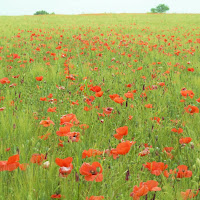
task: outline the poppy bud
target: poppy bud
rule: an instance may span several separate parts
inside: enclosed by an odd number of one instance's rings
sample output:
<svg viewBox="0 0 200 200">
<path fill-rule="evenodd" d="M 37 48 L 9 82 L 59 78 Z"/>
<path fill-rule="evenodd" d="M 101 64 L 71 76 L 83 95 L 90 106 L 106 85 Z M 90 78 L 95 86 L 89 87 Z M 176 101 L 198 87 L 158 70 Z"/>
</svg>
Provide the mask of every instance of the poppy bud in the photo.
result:
<svg viewBox="0 0 200 200">
<path fill-rule="evenodd" d="M 198 157 L 196 160 L 196 164 L 197 164 L 199 168 L 200 166 L 200 159 Z"/>
<path fill-rule="evenodd" d="M 77 172 L 75 174 L 75 179 L 77 183 L 79 180 L 79 176 Z"/>
<path fill-rule="evenodd" d="M 158 135 L 155 136 L 156 142 L 158 139 Z"/>
<path fill-rule="evenodd" d="M 49 169 L 50 164 L 50 163 L 51 162 L 47 161 L 43 163 L 43 168 L 47 169 L 48 167 Z"/>
<path fill-rule="evenodd" d="M 195 171 L 196 169 L 196 165 L 193 165 L 192 167 Z"/>
<path fill-rule="evenodd" d="M 194 144 L 195 143 L 191 142 L 190 141 L 191 149 L 194 149 Z"/>
<path fill-rule="evenodd" d="M 127 170 L 125 180 L 128 181 L 129 179 L 130 174 L 129 170 Z"/>
<path fill-rule="evenodd" d="M 181 148 L 183 148 L 187 145 L 184 143 L 182 145 L 181 143 Z"/>
<path fill-rule="evenodd" d="M 98 173 L 99 173 L 101 169 L 99 168 L 101 167 L 97 167 L 96 170 Z"/>
<path fill-rule="evenodd" d="M 150 148 L 150 153 L 153 153 L 154 152 L 154 148 Z"/>
<path fill-rule="evenodd" d="M 6 148 L 6 152 L 10 151 L 10 148 Z"/>
</svg>

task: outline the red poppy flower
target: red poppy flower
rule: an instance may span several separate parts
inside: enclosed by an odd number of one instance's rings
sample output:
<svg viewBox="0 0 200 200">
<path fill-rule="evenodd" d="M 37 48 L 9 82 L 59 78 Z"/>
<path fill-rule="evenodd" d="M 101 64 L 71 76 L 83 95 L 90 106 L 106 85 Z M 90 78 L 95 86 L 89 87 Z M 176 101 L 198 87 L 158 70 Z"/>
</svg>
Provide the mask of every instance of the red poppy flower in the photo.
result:
<svg viewBox="0 0 200 200">
<path fill-rule="evenodd" d="M 56 49 L 61 49 L 62 47 L 61 46 L 57 46 Z"/>
<path fill-rule="evenodd" d="M 60 127 L 58 132 L 57 130 L 56 133 L 58 136 L 68 136 L 69 131 L 70 133 L 70 129 L 73 125 L 73 124 L 69 124 L 63 127 Z"/>
<path fill-rule="evenodd" d="M 188 178 L 192 176 L 192 171 L 189 171 L 187 166 L 185 165 L 181 165 L 176 168 L 178 168 L 177 177 L 178 178 L 185 178 L 183 177 Z"/>
<path fill-rule="evenodd" d="M 157 181 L 153 180 L 148 180 L 150 181 L 144 182 L 142 184 L 147 186 L 150 192 L 151 191 L 159 191 L 162 189 L 159 187 L 157 187 L 159 183 Z"/>
<path fill-rule="evenodd" d="M 173 159 L 173 156 L 170 152 L 175 148 L 171 147 L 164 147 L 162 151 L 163 152 L 165 152 L 170 159 Z"/>
<path fill-rule="evenodd" d="M 43 125 L 45 127 L 49 127 L 51 125 L 49 124 L 55 125 L 53 121 L 51 120 L 50 119 L 48 116 L 47 120 L 42 120 L 40 123 L 40 125 Z"/>
<path fill-rule="evenodd" d="M 7 77 L 3 77 L 5 78 L 0 79 L 0 83 L 3 84 L 10 83 L 10 81 Z"/>
<path fill-rule="evenodd" d="M 141 156 L 142 157 L 147 155 L 150 154 L 150 149 L 151 148 L 147 147 L 145 149 L 138 154 L 138 156 Z"/>
<path fill-rule="evenodd" d="M 54 108 L 49 108 L 48 107 L 47 112 L 56 112 L 56 107 L 52 107 Z"/>
<path fill-rule="evenodd" d="M 90 96 L 89 98 L 85 98 L 85 102 L 90 106 L 92 106 L 92 102 L 96 99 L 95 98 L 94 96 Z"/>
<path fill-rule="evenodd" d="M 79 127 L 83 130 L 85 130 L 89 128 L 89 125 L 85 124 L 81 124 Z"/>
<path fill-rule="evenodd" d="M 187 144 L 191 142 L 192 140 L 192 138 L 188 137 L 184 137 L 186 138 L 181 138 L 179 141 L 180 144 Z"/>
<path fill-rule="evenodd" d="M 103 154 L 104 153 L 98 150 L 92 149 L 87 150 L 89 151 L 85 150 L 83 151 L 82 154 L 82 159 L 87 158 L 85 157 L 90 157 Z"/>
<path fill-rule="evenodd" d="M 138 67 L 137 70 L 142 70 L 143 67 L 141 66 L 142 67 Z"/>
<path fill-rule="evenodd" d="M 80 133 L 78 132 L 69 132 L 65 135 L 68 136 L 69 141 L 74 142 L 78 142 L 80 139 Z"/>
<path fill-rule="evenodd" d="M 114 135 L 115 138 L 119 140 L 121 140 L 123 137 L 124 136 L 128 134 L 128 126 L 122 126 L 124 127 L 120 127 L 116 129 L 117 134 Z"/>
<path fill-rule="evenodd" d="M 114 100 L 116 103 L 122 104 L 125 100 L 121 97 L 115 97 Z"/>
<path fill-rule="evenodd" d="M 186 98 L 188 96 L 192 99 L 194 96 L 194 94 L 192 90 L 183 89 L 185 90 L 183 90 L 182 88 L 181 93 L 181 95 Z"/>
<path fill-rule="evenodd" d="M 41 154 L 33 154 L 30 160 L 31 163 L 37 163 L 38 165 L 42 165 L 42 163 L 45 159 L 45 155 Z"/>
<path fill-rule="evenodd" d="M 172 147 L 164 147 L 162 151 L 162 152 L 166 152 L 170 153 L 174 148 Z"/>
<path fill-rule="evenodd" d="M 112 149 L 110 150 L 108 149 L 104 151 L 107 155 L 108 153 L 108 156 L 113 156 L 113 159 L 117 159 L 119 156 L 116 149 Z"/>
<path fill-rule="evenodd" d="M 138 186 L 134 186 L 133 191 L 130 195 L 132 197 L 133 197 L 134 200 L 139 200 L 141 196 L 143 196 L 147 195 L 149 191 L 159 191 L 162 189 L 159 187 L 157 187 L 159 183 L 158 182 L 153 180 L 150 180 L 146 182 L 141 182 L 139 186 L 138 188 Z"/>
<path fill-rule="evenodd" d="M 128 92 L 123 95 L 127 98 L 132 98 L 133 100 L 133 93 L 132 93 L 128 91 Z"/>
<path fill-rule="evenodd" d="M 160 120 L 162 120 L 158 117 L 154 117 L 150 119 L 156 121 L 157 121 L 158 124 L 160 124 Z"/>
<path fill-rule="evenodd" d="M 170 130 L 173 132 L 177 132 L 178 134 L 183 133 L 183 129 L 181 128 L 178 129 L 174 128 Z"/>
<path fill-rule="evenodd" d="M 56 199 L 61 199 L 62 197 L 62 195 L 60 194 L 55 194 L 51 195 L 51 198 Z"/>
<path fill-rule="evenodd" d="M 194 68 L 189 68 L 186 70 L 193 72 L 194 72 Z"/>
<path fill-rule="evenodd" d="M 110 100 L 114 100 L 117 96 L 118 97 L 120 96 L 117 94 L 112 94 L 114 95 L 110 95 L 108 96 L 112 99 Z"/>
<path fill-rule="evenodd" d="M 90 197 L 86 197 L 86 200 L 100 200 L 104 199 L 104 196 L 92 196 L 89 198 Z"/>
<path fill-rule="evenodd" d="M 90 90 L 91 91 L 96 92 L 96 93 L 101 91 L 101 87 L 97 86 L 93 86 L 95 87 L 91 87 Z"/>
<path fill-rule="evenodd" d="M 102 172 L 103 170 L 101 164 L 98 162 L 93 162 L 91 166 L 89 163 L 83 163 L 80 169 L 80 174 L 85 176 L 85 180 L 88 181 L 94 181 L 99 182 L 103 181 L 103 176 Z"/>
<path fill-rule="evenodd" d="M 165 164 L 161 162 L 157 162 L 153 161 L 152 163 L 147 162 L 146 164 L 143 164 L 144 167 L 148 169 L 151 173 L 152 174 L 157 175 L 155 176 L 159 176 L 162 172 L 163 171 L 166 169 L 167 169 L 168 165 L 165 165 Z"/>
<path fill-rule="evenodd" d="M 131 141 L 132 142 L 128 141 L 124 141 L 126 142 L 123 142 L 117 145 L 116 149 L 115 149 L 117 153 L 117 154 L 122 155 L 123 155 L 127 154 L 130 150 L 131 146 L 135 144 L 137 142 Z"/>
<path fill-rule="evenodd" d="M 37 82 L 38 81 L 42 81 L 43 80 L 43 76 L 39 76 L 41 77 L 36 77 Z"/>
<path fill-rule="evenodd" d="M 190 189 L 188 189 L 184 192 L 181 192 L 181 196 L 183 197 L 183 200 L 191 199 L 198 195 L 199 191 L 198 189 L 196 192 L 197 193 L 193 193 L 195 192 Z"/>
<path fill-rule="evenodd" d="M 1 107 L 0 110 L 1 111 L 5 110 L 5 107 Z"/>
<path fill-rule="evenodd" d="M 184 108 L 186 112 L 192 115 L 195 113 L 199 113 L 199 108 L 195 106 L 189 105 L 188 106 Z"/>
<path fill-rule="evenodd" d="M 146 104 L 145 107 L 148 108 L 152 108 L 153 107 L 152 104 Z"/>
<path fill-rule="evenodd" d="M 103 113 L 107 115 L 110 115 L 112 112 L 113 108 L 111 107 L 106 107 L 108 108 L 103 108 Z"/>
<path fill-rule="evenodd" d="M 14 155 L 10 157 L 9 157 L 7 161 L 0 161 L 0 171 L 12 171 L 18 168 L 20 164 L 18 161 L 19 161 L 19 155 L 17 154 L 18 155 Z"/>
<path fill-rule="evenodd" d="M 163 82 L 159 82 L 161 83 L 157 83 L 162 87 L 165 86 L 165 83 Z"/>
<path fill-rule="evenodd" d="M 56 159 L 55 161 L 58 166 L 60 166 L 59 173 L 61 177 L 67 177 L 71 172 L 73 168 L 73 167 L 72 163 L 73 159 L 72 157 L 68 157 L 64 159 L 56 158 Z"/>
<path fill-rule="evenodd" d="M 134 186 L 133 191 L 130 195 L 132 198 L 133 196 L 133 200 L 139 200 L 141 196 L 144 196 L 148 194 L 149 190 L 147 186 L 143 185 L 139 186 L 138 188 L 138 186 Z"/>
<path fill-rule="evenodd" d="M 62 116 L 60 120 L 60 125 L 64 125 L 68 122 L 69 122 L 73 123 L 78 124 L 79 122 L 76 117 L 76 115 L 72 113 L 73 114 L 67 114 Z"/>
<path fill-rule="evenodd" d="M 48 99 L 45 97 L 40 97 L 40 101 L 46 101 Z"/>
<path fill-rule="evenodd" d="M 37 137 L 43 140 L 47 140 L 50 134 L 51 136 L 51 133 L 50 133 L 46 133 L 45 135 L 39 136 Z"/>
<path fill-rule="evenodd" d="M 169 175 L 172 175 L 172 179 L 175 179 L 175 176 L 177 172 L 176 173 L 176 169 L 172 170 L 171 168 L 169 172 L 166 170 L 163 172 L 163 175 L 167 178 L 169 178 Z"/>
<path fill-rule="evenodd" d="M 102 96 L 104 92 L 102 91 L 98 91 L 100 92 L 96 92 L 95 95 L 97 97 L 101 97 Z"/>
</svg>

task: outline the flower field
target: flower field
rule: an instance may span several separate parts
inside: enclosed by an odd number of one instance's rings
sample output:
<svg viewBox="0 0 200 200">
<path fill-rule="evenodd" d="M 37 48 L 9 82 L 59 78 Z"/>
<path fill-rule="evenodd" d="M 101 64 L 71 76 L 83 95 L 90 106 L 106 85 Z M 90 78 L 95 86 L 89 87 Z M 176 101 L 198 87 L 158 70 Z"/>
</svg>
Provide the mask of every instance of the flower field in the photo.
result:
<svg viewBox="0 0 200 200">
<path fill-rule="evenodd" d="M 148 14 L 96 14 L 92 15 L 69 15 L 0 17 L 0 171 L 0 200 L 39 200 L 56 199 L 79 200 L 163 200 L 200 199 L 200 113 L 200 36 L 200 15 Z"/>
</svg>

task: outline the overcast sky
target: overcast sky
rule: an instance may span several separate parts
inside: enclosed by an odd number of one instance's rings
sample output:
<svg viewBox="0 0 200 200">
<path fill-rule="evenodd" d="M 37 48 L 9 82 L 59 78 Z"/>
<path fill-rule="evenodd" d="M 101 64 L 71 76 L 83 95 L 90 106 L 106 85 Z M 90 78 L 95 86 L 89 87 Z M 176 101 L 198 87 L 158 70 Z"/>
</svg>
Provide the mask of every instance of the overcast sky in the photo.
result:
<svg viewBox="0 0 200 200">
<path fill-rule="evenodd" d="M 200 0 L 0 0 L 0 15 L 30 15 L 34 14 L 37 10 L 44 10 L 48 12 L 54 12 L 57 14 L 71 14 L 94 13 L 144 13 L 149 12 L 151 8 L 155 7 L 159 4 L 163 3 L 169 6 L 170 10 L 169 9 L 168 13 L 200 13 Z"/>
</svg>

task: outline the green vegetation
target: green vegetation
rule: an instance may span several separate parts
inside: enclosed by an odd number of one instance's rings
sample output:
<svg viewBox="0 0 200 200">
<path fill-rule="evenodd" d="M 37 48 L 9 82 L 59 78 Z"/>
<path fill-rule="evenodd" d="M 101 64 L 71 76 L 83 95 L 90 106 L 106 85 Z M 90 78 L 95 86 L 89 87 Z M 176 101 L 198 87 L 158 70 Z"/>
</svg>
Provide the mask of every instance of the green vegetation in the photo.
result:
<svg viewBox="0 0 200 200">
<path fill-rule="evenodd" d="M 130 200 L 134 198 L 142 200 L 180 200 L 188 199 L 186 195 L 199 199 L 198 190 L 200 186 L 200 139 L 199 128 L 200 116 L 199 112 L 200 106 L 200 47 L 199 23 L 200 15 L 181 15 L 113 14 L 98 15 L 50 16 L 30 16 L 0 17 L 0 149 L 0 200 L 46 200 L 57 197 L 68 200 L 97 200 L 93 196 L 104 196 L 104 200 Z M 152 187 L 148 187 L 151 180 L 157 181 L 159 185 Z M 92 167 L 84 163 L 94 163 Z M 58 159 L 69 158 L 64 161 Z M 140 191 L 136 192 L 140 184 Z"/>
<path fill-rule="evenodd" d="M 56 14 L 54 12 L 50 13 L 47 12 L 43 10 L 39 11 L 38 11 L 33 14 L 36 15 L 50 15 L 48 14 L 53 15 Z"/>
<path fill-rule="evenodd" d="M 169 9 L 170 8 L 166 5 L 164 4 L 160 4 L 155 8 L 151 8 L 151 13 L 164 13 L 168 11 Z"/>
</svg>

